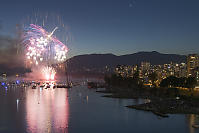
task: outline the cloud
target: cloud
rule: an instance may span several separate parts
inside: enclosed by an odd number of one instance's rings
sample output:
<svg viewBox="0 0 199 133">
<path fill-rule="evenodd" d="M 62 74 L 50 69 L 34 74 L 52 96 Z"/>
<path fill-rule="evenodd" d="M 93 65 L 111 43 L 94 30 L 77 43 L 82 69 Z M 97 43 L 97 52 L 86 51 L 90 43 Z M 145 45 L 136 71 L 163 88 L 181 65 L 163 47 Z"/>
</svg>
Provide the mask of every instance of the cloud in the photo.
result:
<svg viewBox="0 0 199 133">
<path fill-rule="evenodd" d="M 17 39 L 7 36 L 5 36 L 1 35 L 0 38 L 0 64 L 7 64 L 9 68 L 10 67 L 15 66 L 19 65 L 19 66 L 23 65 L 22 55 L 23 54 L 18 51 L 20 51 L 20 47 L 19 47 L 20 45 L 18 41 L 17 40 Z"/>
<path fill-rule="evenodd" d="M 25 67 L 24 62 L 24 58 L 22 50 L 22 45 L 20 43 L 19 38 L 9 37 L 11 36 L 0 35 L 0 73 L 9 73 L 9 75 L 11 75 L 17 73 L 25 73 L 27 69 Z"/>
</svg>

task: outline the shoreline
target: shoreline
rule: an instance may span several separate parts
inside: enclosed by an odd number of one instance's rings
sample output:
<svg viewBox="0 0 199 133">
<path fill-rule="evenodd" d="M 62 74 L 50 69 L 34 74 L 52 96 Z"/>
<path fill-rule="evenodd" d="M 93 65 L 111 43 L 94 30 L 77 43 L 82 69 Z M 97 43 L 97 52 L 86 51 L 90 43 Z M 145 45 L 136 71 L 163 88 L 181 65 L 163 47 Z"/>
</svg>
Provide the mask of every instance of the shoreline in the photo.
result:
<svg viewBox="0 0 199 133">
<path fill-rule="evenodd" d="M 164 116 L 168 114 L 199 114 L 199 107 L 198 103 L 195 102 L 195 103 L 190 102 L 181 100 L 174 100 L 172 99 L 170 100 L 154 101 L 147 103 L 135 105 L 126 106 L 126 107 L 131 108 L 138 110 L 148 111 L 157 114 L 164 115 Z"/>
<path fill-rule="evenodd" d="M 173 96 L 174 97 L 160 96 L 163 94 L 157 95 L 151 95 L 145 90 L 139 91 L 138 89 L 126 90 L 125 89 L 121 91 L 121 89 L 116 91 L 117 90 L 111 89 L 105 89 L 107 90 L 99 91 L 95 91 L 99 93 L 103 93 L 106 94 L 101 97 L 113 98 L 130 99 L 150 99 L 150 102 L 141 104 L 131 105 L 125 106 L 125 107 L 133 109 L 140 110 L 144 111 L 151 112 L 156 115 L 165 118 L 170 116 L 167 114 L 199 114 L 199 100 L 197 100 L 187 97 L 182 97 L 182 99 L 179 99 Z"/>
</svg>

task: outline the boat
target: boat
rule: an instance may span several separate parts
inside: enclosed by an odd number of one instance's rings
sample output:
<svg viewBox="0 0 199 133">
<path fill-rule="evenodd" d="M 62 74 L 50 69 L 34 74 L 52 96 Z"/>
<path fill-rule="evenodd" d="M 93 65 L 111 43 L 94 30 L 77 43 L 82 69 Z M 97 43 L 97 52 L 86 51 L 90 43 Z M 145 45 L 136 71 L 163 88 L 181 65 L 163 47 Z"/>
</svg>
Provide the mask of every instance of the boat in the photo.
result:
<svg viewBox="0 0 199 133">
<path fill-rule="evenodd" d="M 193 124 L 192 127 L 195 128 L 199 128 L 199 125 L 197 124 Z"/>
<path fill-rule="evenodd" d="M 36 85 L 34 85 L 33 84 L 32 89 L 36 89 Z"/>
<path fill-rule="evenodd" d="M 72 88 L 72 85 L 68 84 L 58 84 L 54 87 L 57 88 Z"/>
<path fill-rule="evenodd" d="M 47 85 L 46 88 L 50 88 L 50 85 Z"/>
</svg>

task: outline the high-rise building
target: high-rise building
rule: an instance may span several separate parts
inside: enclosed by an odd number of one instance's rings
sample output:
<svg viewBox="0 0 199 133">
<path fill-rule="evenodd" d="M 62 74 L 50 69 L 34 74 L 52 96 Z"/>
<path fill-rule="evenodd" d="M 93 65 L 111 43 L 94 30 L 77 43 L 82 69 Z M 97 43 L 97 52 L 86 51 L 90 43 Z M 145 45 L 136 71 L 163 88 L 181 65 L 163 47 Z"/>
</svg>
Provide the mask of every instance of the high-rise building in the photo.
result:
<svg viewBox="0 0 199 133">
<path fill-rule="evenodd" d="M 141 79 L 142 79 L 144 80 L 142 81 L 147 83 L 149 79 L 148 78 L 148 77 L 151 72 L 150 73 L 151 68 L 150 70 L 151 67 L 150 62 L 141 62 L 140 71 L 139 75 Z"/>
<path fill-rule="evenodd" d="M 187 73 L 187 67 L 186 63 L 181 63 L 180 66 L 179 77 L 186 77 Z"/>
<path fill-rule="evenodd" d="M 194 75 L 194 71 L 199 65 L 199 56 L 196 54 L 190 54 L 192 55 L 188 55 L 187 60 L 187 76 L 189 77 L 190 76 L 194 76 L 195 74 Z"/>
<path fill-rule="evenodd" d="M 187 75 L 186 70 L 187 72 L 187 68 L 185 63 L 179 63 L 181 64 L 174 63 L 173 68 L 174 72 L 174 76 L 177 77 L 186 77 Z"/>
</svg>

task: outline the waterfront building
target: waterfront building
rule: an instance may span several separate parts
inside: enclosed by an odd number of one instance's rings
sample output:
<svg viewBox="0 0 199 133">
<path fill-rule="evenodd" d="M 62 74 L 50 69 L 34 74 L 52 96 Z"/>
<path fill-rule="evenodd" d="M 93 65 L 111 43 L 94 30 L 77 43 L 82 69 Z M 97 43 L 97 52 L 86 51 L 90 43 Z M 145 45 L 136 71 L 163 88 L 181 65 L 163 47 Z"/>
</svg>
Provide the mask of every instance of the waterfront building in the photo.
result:
<svg viewBox="0 0 199 133">
<path fill-rule="evenodd" d="M 194 74 L 195 72 L 195 70 L 198 66 L 199 68 L 199 56 L 196 54 L 190 54 L 189 56 L 188 54 L 187 61 L 187 75 L 188 77 L 196 75 Z"/>
</svg>

